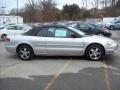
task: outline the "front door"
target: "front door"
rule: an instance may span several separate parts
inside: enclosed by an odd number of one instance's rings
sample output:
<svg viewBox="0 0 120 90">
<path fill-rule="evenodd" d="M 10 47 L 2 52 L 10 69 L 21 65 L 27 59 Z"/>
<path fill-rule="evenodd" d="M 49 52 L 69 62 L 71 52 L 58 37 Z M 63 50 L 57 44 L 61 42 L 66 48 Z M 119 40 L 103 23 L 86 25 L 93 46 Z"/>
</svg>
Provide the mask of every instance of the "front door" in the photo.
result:
<svg viewBox="0 0 120 90">
<path fill-rule="evenodd" d="M 44 37 L 45 37 L 44 39 L 46 44 L 45 45 L 46 49 L 45 49 L 47 54 L 52 55 L 81 55 L 83 50 L 84 50 L 83 45 L 83 39 L 79 37 L 77 38 L 72 38 L 71 35 L 76 34 L 76 33 L 64 27 L 50 27 L 46 29 L 46 31 L 45 29 L 43 34 L 42 30 L 40 31 L 39 36 Z"/>
</svg>

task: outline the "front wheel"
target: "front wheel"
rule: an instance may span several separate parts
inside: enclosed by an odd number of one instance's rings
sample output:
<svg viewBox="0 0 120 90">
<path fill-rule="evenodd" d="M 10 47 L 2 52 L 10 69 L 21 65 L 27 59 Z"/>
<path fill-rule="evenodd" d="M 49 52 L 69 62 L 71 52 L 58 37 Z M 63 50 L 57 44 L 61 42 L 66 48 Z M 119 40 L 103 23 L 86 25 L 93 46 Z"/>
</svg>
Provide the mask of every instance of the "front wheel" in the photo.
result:
<svg viewBox="0 0 120 90">
<path fill-rule="evenodd" d="M 18 47 L 18 52 L 17 50 L 18 54 L 18 55 L 21 59 L 26 61 L 32 59 L 34 55 L 33 50 L 30 46 L 26 45 L 22 45 Z"/>
<path fill-rule="evenodd" d="M 104 54 L 104 50 L 102 46 L 98 45 L 90 45 L 86 50 L 86 51 L 85 55 L 87 59 L 94 60 L 95 61 L 99 60 L 103 58 L 105 53 Z"/>
</svg>

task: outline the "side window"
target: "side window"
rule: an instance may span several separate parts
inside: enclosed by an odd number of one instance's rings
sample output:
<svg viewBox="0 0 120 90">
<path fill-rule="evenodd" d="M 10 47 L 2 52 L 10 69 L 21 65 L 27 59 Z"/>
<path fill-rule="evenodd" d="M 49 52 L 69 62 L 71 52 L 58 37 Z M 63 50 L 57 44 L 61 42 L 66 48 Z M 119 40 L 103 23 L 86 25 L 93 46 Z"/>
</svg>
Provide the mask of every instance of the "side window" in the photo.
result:
<svg viewBox="0 0 120 90">
<path fill-rule="evenodd" d="M 77 34 L 71 31 L 69 29 L 67 33 L 67 38 L 71 38 L 72 34 L 73 35 L 79 36 L 77 35 L 75 35 Z"/>
<path fill-rule="evenodd" d="M 67 37 L 67 30 L 63 28 L 55 28 L 55 37 Z"/>
<path fill-rule="evenodd" d="M 79 25 L 79 29 L 86 30 L 90 29 L 89 28 L 89 26 L 88 25 L 84 23 L 80 23 Z"/>
<path fill-rule="evenodd" d="M 74 24 L 72 24 L 71 27 L 73 27 L 77 29 L 78 28 L 78 24 L 76 23 Z"/>
<path fill-rule="evenodd" d="M 7 30 L 15 30 L 17 28 L 14 26 L 9 26 L 8 25 Z"/>
<path fill-rule="evenodd" d="M 21 26 L 16 26 L 16 30 L 23 30 L 25 29 Z"/>
<path fill-rule="evenodd" d="M 44 37 L 54 37 L 54 28 L 44 28 L 41 30 L 40 31 L 37 36 Z"/>
<path fill-rule="evenodd" d="M 55 28 L 55 37 L 64 38 L 71 38 L 71 35 L 75 34 L 75 33 L 65 28 Z"/>
</svg>

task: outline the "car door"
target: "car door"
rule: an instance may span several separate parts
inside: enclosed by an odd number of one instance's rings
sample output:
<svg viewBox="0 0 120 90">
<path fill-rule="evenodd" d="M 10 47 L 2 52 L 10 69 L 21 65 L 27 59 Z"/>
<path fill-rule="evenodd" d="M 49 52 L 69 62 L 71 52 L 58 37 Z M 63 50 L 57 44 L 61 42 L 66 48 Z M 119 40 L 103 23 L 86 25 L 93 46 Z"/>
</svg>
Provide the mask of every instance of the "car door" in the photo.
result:
<svg viewBox="0 0 120 90">
<path fill-rule="evenodd" d="M 46 41 L 46 45 L 45 45 L 47 52 L 47 54 L 52 55 L 80 55 L 82 54 L 84 49 L 83 46 L 83 39 L 81 38 L 73 38 L 70 36 L 74 34 L 77 35 L 75 32 L 73 32 L 66 28 L 62 27 L 49 27 L 48 30 L 47 36 L 43 39 Z"/>
</svg>

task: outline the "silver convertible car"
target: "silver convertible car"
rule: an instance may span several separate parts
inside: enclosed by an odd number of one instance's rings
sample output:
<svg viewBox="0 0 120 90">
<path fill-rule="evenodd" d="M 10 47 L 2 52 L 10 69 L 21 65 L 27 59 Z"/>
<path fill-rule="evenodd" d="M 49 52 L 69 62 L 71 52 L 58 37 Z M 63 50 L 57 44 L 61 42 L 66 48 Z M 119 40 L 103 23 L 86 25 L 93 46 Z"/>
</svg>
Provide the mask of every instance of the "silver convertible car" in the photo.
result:
<svg viewBox="0 0 120 90">
<path fill-rule="evenodd" d="M 103 36 L 92 35 L 88 35 L 79 30 L 75 29 L 74 28 L 60 25 L 46 25 L 42 26 L 39 26 L 34 28 L 27 32 L 22 35 L 11 36 L 7 36 L 6 41 L 5 47 L 7 51 L 14 53 L 17 53 L 19 57 L 23 60 L 29 60 L 33 58 L 33 56 L 37 55 L 48 56 L 85 56 L 87 59 L 92 60 L 101 60 L 105 55 L 109 55 L 114 54 L 118 47 L 117 43 L 111 39 Z"/>
</svg>

